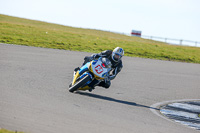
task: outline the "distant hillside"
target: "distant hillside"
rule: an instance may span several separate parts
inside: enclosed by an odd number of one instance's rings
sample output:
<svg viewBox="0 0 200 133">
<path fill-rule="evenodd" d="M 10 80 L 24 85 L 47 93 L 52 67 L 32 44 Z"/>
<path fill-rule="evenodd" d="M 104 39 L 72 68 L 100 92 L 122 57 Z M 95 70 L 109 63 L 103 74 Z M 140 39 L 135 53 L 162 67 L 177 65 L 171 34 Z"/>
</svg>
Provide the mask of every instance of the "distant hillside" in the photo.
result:
<svg viewBox="0 0 200 133">
<path fill-rule="evenodd" d="M 148 58 L 167 60 L 180 61 L 187 62 L 200 63 L 200 48 L 196 47 L 177 46 L 171 45 L 156 41 L 123 35 L 104 31 L 87 29 L 77 28 L 66 26 L 49 23 L 44 22 L 25 19 L 3 15 L 0 14 L 0 43 L 15 44 L 40 47 L 70 50 L 77 51 L 84 51 L 88 52 L 95 53 L 108 49 L 113 49 L 118 46 L 124 48 L 126 56 L 130 56 Z"/>
</svg>

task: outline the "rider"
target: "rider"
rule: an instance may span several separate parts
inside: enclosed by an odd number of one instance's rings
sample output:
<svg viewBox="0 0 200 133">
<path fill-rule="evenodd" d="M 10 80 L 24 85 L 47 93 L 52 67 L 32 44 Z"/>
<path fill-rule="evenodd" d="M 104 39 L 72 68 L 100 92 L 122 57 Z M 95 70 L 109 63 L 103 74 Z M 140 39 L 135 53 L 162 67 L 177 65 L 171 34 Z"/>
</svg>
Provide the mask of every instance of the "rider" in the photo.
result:
<svg viewBox="0 0 200 133">
<path fill-rule="evenodd" d="M 97 54 L 92 54 L 91 56 L 87 56 L 84 58 L 84 62 L 83 65 L 87 64 L 86 63 L 91 61 L 92 60 L 96 59 L 100 57 L 105 57 L 109 59 L 111 61 L 112 65 L 112 73 L 113 74 L 109 75 L 108 79 L 104 80 L 97 85 L 100 86 L 101 86 L 107 89 L 108 88 L 109 88 L 111 84 L 110 80 L 113 80 L 116 76 L 121 70 L 123 66 L 122 64 L 122 60 L 121 59 L 124 54 L 124 50 L 122 48 L 118 47 L 116 47 L 113 51 L 111 50 L 107 50 Z M 92 91 L 93 88 L 94 90 L 94 87 L 98 81 L 92 81 L 94 82 L 90 84 L 91 89 L 88 91 Z M 75 71 L 76 71 L 80 68 L 76 68 Z"/>
</svg>

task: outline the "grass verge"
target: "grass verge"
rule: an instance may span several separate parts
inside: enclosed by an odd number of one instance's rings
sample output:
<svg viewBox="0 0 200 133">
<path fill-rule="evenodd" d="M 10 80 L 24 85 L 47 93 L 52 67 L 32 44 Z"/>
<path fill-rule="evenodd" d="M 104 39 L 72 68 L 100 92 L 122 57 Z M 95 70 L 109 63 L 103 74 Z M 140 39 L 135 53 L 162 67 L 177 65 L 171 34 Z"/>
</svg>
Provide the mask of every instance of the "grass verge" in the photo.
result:
<svg viewBox="0 0 200 133">
<path fill-rule="evenodd" d="M 1 129 L 0 127 L 0 133 L 24 133 L 22 132 L 14 131 L 10 131 L 5 129 Z"/>
<path fill-rule="evenodd" d="M 25 19 L 3 15 L 0 14 L 0 43 L 15 44 L 39 47 L 49 48 L 70 50 L 75 51 L 82 51 L 94 53 L 100 52 L 107 49 L 113 49 L 118 46 L 123 48 L 125 51 L 125 55 L 128 56 L 148 58 L 164 60 L 168 60 L 186 62 L 196 63 L 200 63 L 200 48 L 196 47 L 192 47 L 169 45 L 161 42 L 144 39 L 136 37 L 132 37 L 98 30 L 85 29 L 66 26 L 49 23 L 44 22 Z"/>
</svg>

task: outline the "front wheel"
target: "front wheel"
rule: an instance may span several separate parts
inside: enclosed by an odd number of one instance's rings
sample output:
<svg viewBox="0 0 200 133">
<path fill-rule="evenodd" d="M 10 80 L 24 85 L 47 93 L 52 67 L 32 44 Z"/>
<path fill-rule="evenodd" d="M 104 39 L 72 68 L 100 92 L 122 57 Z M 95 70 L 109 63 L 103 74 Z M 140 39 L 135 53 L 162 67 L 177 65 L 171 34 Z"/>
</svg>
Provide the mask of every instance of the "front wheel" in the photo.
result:
<svg viewBox="0 0 200 133">
<path fill-rule="evenodd" d="M 72 86 L 69 88 L 69 92 L 73 92 L 77 90 L 79 90 L 77 89 L 81 87 L 90 80 L 90 76 L 88 75 L 87 75 L 81 79 Z"/>
</svg>

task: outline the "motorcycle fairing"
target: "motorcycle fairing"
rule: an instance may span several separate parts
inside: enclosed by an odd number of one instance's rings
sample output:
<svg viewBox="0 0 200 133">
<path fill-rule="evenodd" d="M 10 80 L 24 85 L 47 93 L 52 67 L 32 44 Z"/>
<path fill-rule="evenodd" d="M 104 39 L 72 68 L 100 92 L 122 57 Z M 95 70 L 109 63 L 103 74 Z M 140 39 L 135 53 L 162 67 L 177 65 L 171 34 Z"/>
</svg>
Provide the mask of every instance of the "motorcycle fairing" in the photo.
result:
<svg viewBox="0 0 200 133">
<path fill-rule="evenodd" d="M 98 60 L 94 60 L 90 62 L 87 63 L 80 68 L 81 69 L 77 71 L 73 79 L 72 84 L 73 85 L 74 85 L 79 77 L 81 79 L 86 76 L 84 75 L 89 75 L 91 79 L 91 80 L 86 83 L 81 88 L 80 86 L 79 90 L 86 90 L 90 89 L 89 85 L 93 80 L 94 79 L 98 80 L 99 82 L 105 78 L 109 75 L 109 72 L 111 69 L 112 68 L 108 69 L 103 68 L 106 66 L 103 66 L 101 60 L 101 56 Z"/>
</svg>

